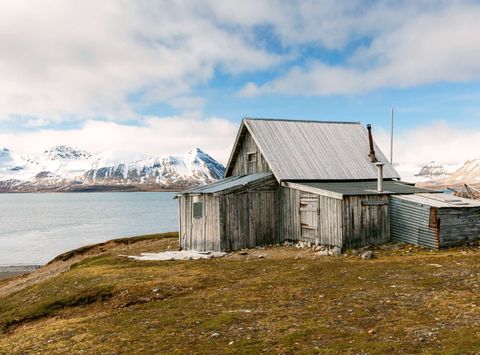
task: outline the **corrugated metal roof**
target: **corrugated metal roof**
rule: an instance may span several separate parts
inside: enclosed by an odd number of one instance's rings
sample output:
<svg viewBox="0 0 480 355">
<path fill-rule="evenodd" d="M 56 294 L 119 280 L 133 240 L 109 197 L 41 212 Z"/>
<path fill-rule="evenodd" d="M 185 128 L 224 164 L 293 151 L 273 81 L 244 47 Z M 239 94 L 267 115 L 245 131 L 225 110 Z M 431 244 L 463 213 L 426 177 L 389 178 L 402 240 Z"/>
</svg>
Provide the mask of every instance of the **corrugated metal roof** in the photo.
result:
<svg viewBox="0 0 480 355">
<path fill-rule="evenodd" d="M 274 175 L 271 173 L 255 173 L 251 174 L 226 178 L 214 183 L 197 187 L 193 189 L 181 192 L 180 194 L 204 194 L 215 193 L 233 188 L 238 186 L 242 186 Z"/>
<path fill-rule="evenodd" d="M 339 199 L 343 196 L 365 195 L 384 194 L 408 194 L 432 192 L 433 191 L 416 187 L 412 185 L 396 181 L 384 181 L 384 192 L 380 193 L 377 192 L 377 181 L 366 181 L 344 182 L 322 182 L 308 181 L 306 182 L 286 182 L 287 186 L 297 187 L 300 188 L 303 186 L 307 189 L 331 192 L 338 194 Z"/>
<path fill-rule="evenodd" d="M 457 208 L 468 207 L 480 207 L 480 202 L 475 200 L 467 199 L 454 196 L 453 195 L 444 193 L 440 194 L 424 193 L 420 194 L 405 196 L 396 196 L 395 198 L 420 204 L 432 207 L 445 208 L 452 208 L 459 207 Z"/>
<path fill-rule="evenodd" d="M 369 146 L 367 129 L 357 122 L 335 122 L 257 119 L 244 118 L 240 132 L 244 125 L 248 128 L 275 176 L 278 180 L 360 180 L 376 179 L 377 174 L 377 167 L 369 159 Z M 398 174 L 375 144 L 375 149 L 378 160 L 385 163 L 384 174 L 385 179 L 399 178 Z M 226 171 L 234 162 L 232 158 Z"/>
</svg>

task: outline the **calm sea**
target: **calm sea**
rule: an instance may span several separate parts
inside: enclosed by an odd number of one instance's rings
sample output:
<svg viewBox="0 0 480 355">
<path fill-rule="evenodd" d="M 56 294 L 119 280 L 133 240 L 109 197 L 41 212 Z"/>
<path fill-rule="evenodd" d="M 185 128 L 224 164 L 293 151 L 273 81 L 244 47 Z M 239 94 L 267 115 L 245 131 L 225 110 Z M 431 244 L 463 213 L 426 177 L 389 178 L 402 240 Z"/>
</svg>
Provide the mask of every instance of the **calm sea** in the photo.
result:
<svg viewBox="0 0 480 355">
<path fill-rule="evenodd" d="M 85 245 L 104 241 L 114 238 L 178 230 L 178 201 L 173 199 L 176 193 L 44 193 L 28 194 L 0 194 L 0 266 L 21 265 L 39 265 L 47 262 L 60 253 Z"/>
</svg>

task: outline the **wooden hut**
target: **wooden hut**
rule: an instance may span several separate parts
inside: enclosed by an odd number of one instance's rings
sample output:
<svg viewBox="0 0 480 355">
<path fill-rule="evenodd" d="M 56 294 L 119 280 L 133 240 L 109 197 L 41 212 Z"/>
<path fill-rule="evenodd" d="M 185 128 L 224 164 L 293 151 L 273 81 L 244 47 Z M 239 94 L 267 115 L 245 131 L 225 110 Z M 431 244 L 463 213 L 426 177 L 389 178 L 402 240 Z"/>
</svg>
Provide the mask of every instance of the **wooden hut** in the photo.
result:
<svg viewBox="0 0 480 355">
<path fill-rule="evenodd" d="M 427 191 L 398 181 L 400 177 L 373 141 L 366 128 L 357 122 L 331 122 L 265 119 L 243 119 L 226 168 L 225 178 L 219 182 L 180 193 L 180 244 L 183 249 L 229 251 L 238 249 L 278 243 L 286 240 L 305 241 L 332 247 L 348 248 L 390 241 L 389 196 L 397 194 L 410 194 Z"/>
</svg>

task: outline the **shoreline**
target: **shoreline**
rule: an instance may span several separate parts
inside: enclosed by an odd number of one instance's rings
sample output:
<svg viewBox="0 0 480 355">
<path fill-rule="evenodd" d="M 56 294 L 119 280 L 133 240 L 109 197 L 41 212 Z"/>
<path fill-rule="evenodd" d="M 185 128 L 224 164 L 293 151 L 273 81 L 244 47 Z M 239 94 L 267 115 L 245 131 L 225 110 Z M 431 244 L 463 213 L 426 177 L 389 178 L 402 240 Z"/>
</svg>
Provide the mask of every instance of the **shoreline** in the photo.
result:
<svg viewBox="0 0 480 355">
<path fill-rule="evenodd" d="M 0 266 L 0 280 L 24 274 L 30 273 L 42 266 L 40 265 L 18 265 L 16 266 Z"/>
</svg>

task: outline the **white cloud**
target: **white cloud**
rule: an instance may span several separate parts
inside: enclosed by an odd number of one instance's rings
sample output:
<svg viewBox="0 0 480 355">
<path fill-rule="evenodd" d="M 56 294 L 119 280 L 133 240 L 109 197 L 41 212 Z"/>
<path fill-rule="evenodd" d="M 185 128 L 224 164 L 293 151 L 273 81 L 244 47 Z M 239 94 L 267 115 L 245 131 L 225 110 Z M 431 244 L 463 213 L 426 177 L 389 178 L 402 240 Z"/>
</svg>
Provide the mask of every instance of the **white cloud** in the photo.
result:
<svg viewBox="0 0 480 355">
<path fill-rule="evenodd" d="M 347 28 L 343 33 L 351 40 L 354 35 L 348 32 L 360 25 L 366 27 L 360 32 L 372 38 L 371 43 L 360 48 L 343 64 L 330 65 L 317 60 L 305 66 L 291 68 L 285 75 L 263 84 L 248 83 L 240 92 L 245 95 L 255 95 L 263 93 L 277 93 L 315 95 L 348 94 L 362 93 L 381 88 L 401 88 L 439 82 L 464 82 L 480 79 L 480 45 L 478 41 L 480 34 L 480 5 L 476 3 L 451 2 L 440 5 L 433 9 L 427 9 L 408 6 L 402 8 L 375 6 L 369 11 L 354 18 L 339 17 L 340 23 L 347 23 Z M 379 19 L 377 28 L 371 24 Z M 349 20 L 355 25 L 348 26 Z M 343 45 L 346 40 L 339 40 Z"/>
<path fill-rule="evenodd" d="M 0 133 L 0 148 L 5 147 L 22 154 L 38 153 L 55 145 L 67 144 L 95 152 L 123 152 L 133 155 L 137 153 L 153 156 L 181 155 L 198 146 L 223 164 L 227 161 L 236 136 L 239 124 L 222 118 L 213 117 L 205 119 L 194 117 L 173 117 L 146 117 L 144 126 L 133 126 L 114 122 L 96 121 L 88 121 L 80 128 L 68 130 L 43 129 L 29 132 L 9 133 Z M 395 164 L 417 166 L 421 166 L 432 161 L 448 164 L 460 164 L 470 159 L 480 158 L 480 130 L 458 128 L 441 120 L 428 125 L 422 125 L 406 130 L 395 131 L 394 156 Z M 380 127 L 374 127 L 374 138 L 388 158 L 390 154 L 390 133 Z"/>
<path fill-rule="evenodd" d="M 224 119 L 215 117 L 204 119 L 173 116 L 175 117 L 146 117 L 144 126 L 132 126 L 115 122 L 95 121 L 87 121 L 80 129 L 62 130 L 44 129 L 31 132 L 11 133 L 0 133 L 0 139 L 1 145 L 21 154 L 29 154 L 38 153 L 55 145 L 69 145 L 95 152 L 124 152 L 132 154 L 139 153 L 154 156 L 181 155 L 194 148 L 199 147 L 219 161 L 226 163 L 238 129 L 238 124 Z"/>
<path fill-rule="evenodd" d="M 480 130 L 476 129 L 462 129 L 443 121 L 438 121 L 428 125 L 422 125 L 406 130 L 402 130 L 396 133 L 394 137 L 394 164 L 421 166 L 430 162 L 434 161 L 445 164 L 461 164 L 470 159 L 480 158 Z M 381 129 L 374 130 L 375 139 L 382 149 L 386 156 L 390 157 L 390 137 L 389 132 Z"/>
<path fill-rule="evenodd" d="M 135 105 L 156 102 L 172 102 L 177 108 L 186 103 L 188 109 L 202 104 L 193 91 L 194 86 L 209 81 L 216 69 L 236 73 L 244 71 L 264 69 L 278 62 L 279 57 L 250 43 L 241 31 L 231 31 L 214 22 L 209 14 L 209 9 L 196 2 L 151 1 L 93 1 L 56 0 L 36 1 L 19 0 L 11 2 L 1 2 L 0 11 L 0 120 L 19 115 L 48 117 L 52 121 L 65 120 L 72 116 L 83 118 L 99 116 L 115 119 L 130 118 L 134 115 L 129 96 L 135 95 Z"/>
<path fill-rule="evenodd" d="M 306 0 L 299 2 L 276 0 L 257 0 L 229 1 L 221 0 L 189 1 L 112 0 L 96 1 L 52 0 L 38 1 L 19 0 L 0 3 L 0 119 L 15 119 L 18 115 L 32 118 L 19 120 L 30 128 L 60 123 L 65 120 L 86 121 L 97 118 L 115 120 L 138 118 L 139 108 L 154 103 L 167 103 L 181 112 L 201 114 L 206 98 L 195 89 L 205 87 L 219 70 L 233 75 L 244 72 L 270 70 L 281 63 L 283 74 L 267 83 L 246 83 L 241 93 L 247 96 L 273 92 L 299 95 L 321 95 L 361 93 L 383 87 L 406 87 L 441 81 L 466 81 L 480 79 L 480 46 L 477 39 L 480 35 L 480 4 L 468 1 L 409 1 L 395 2 L 371 1 Z M 341 61 L 334 65 L 315 60 L 315 54 L 305 54 L 305 45 L 314 51 L 320 49 L 339 56 Z M 345 49 L 357 45 L 359 40 L 366 44 L 351 54 Z M 306 64 L 291 68 L 288 63 L 299 58 Z"/>
</svg>

